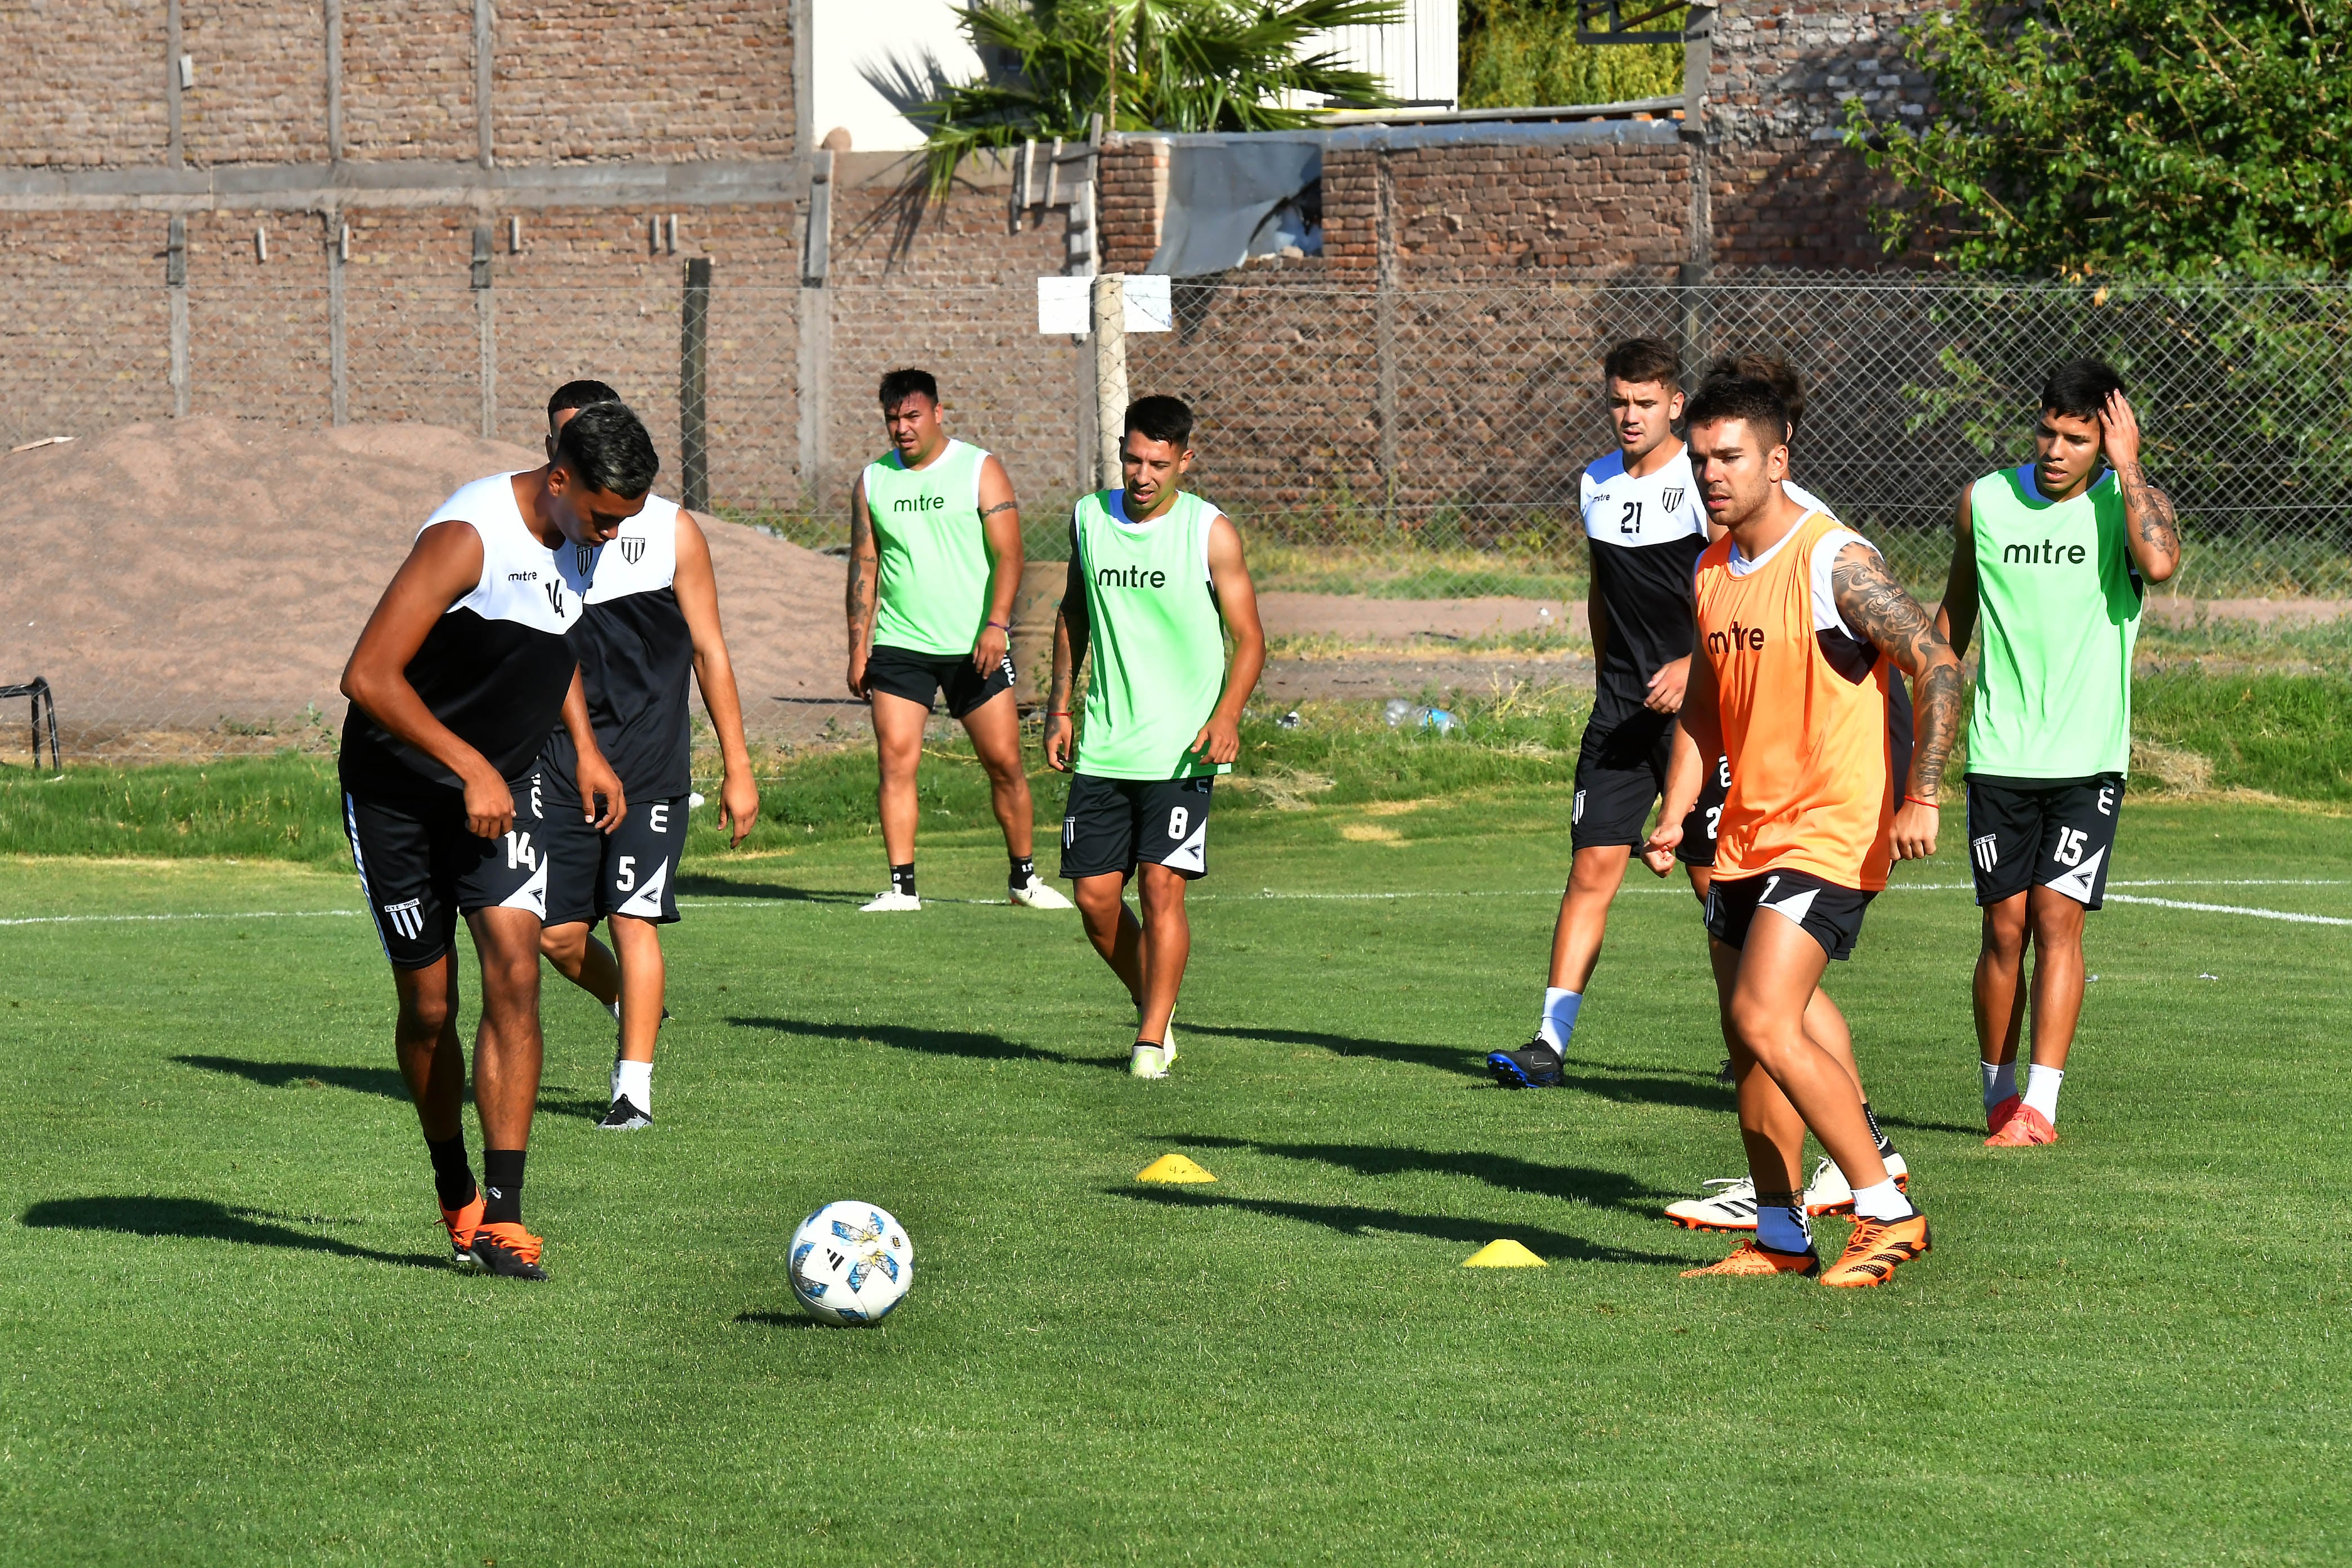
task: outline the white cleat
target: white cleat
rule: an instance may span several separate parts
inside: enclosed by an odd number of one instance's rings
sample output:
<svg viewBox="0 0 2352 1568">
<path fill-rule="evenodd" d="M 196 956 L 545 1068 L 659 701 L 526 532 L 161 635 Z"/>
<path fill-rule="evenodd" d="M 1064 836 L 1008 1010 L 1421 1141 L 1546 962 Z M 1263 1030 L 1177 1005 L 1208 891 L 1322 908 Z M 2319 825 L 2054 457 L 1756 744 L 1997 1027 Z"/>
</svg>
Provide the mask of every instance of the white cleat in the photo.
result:
<svg viewBox="0 0 2352 1568">
<path fill-rule="evenodd" d="M 1824 1158 L 1816 1166 L 1805 1194 L 1806 1209 L 1809 1215 L 1853 1213 L 1854 1197 L 1853 1189 L 1840 1168 L 1831 1160 Z M 1907 1192 L 1907 1165 L 1901 1153 L 1890 1153 L 1884 1159 L 1888 1176 Z"/>
<path fill-rule="evenodd" d="M 1159 1079 L 1168 1077 L 1168 1054 L 1162 1047 L 1139 1042 L 1133 1048 L 1129 1069 L 1132 1076 L 1142 1079 Z"/>
<path fill-rule="evenodd" d="M 1008 887 L 1009 898 L 1013 904 L 1044 910 L 1068 910 L 1075 907 L 1072 902 L 1033 873 L 1025 886 Z"/>
<path fill-rule="evenodd" d="M 1171 1066 L 1178 1057 L 1177 1039 L 1173 1030 L 1172 1017 L 1163 1032 L 1162 1049 L 1164 1053 L 1164 1065 Z M 1138 1026 L 1139 1031 L 1142 1022 L 1142 1015 L 1139 1009 Z"/>
<path fill-rule="evenodd" d="M 901 893 L 894 889 L 885 891 L 861 908 L 860 912 L 910 912 L 919 910 L 922 903 L 916 895 Z"/>
<path fill-rule="evenodd" d="M 1752 1179 L 1745 1176 L 1734 1179 L 1715 1179 L 1704 1184 L 1713 1190 L 1699 1198 L 1676 1202 L 1666 1208 L 1665 1216 L 1675 1225 L 1687 1228 L 1718 1231 L 1754 1231 L 1757 1227 L 1757 1201 Z"/>
</svg>

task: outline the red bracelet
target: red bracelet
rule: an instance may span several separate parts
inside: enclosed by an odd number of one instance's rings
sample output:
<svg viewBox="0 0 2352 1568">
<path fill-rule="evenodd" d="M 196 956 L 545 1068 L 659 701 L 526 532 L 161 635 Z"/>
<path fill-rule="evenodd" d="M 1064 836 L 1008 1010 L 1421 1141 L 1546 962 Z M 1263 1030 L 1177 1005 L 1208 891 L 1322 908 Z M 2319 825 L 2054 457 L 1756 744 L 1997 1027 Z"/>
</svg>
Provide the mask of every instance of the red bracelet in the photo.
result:
<svg viewBox="0 0 2352 1568">
<path fill-rule="evenodd" d="M 1905 797 L 1906 803 L 1923 805 L 1940 811 L 1940 802 L 1924 799 L 1920 797 L 1910 795 L 1906 794 Z"/>
<path fill-rule="evenodd" d="M 1049 710 L 1047 717 L 1067 717 L 1072 715 L 1070 710 Z"/>
</svg>

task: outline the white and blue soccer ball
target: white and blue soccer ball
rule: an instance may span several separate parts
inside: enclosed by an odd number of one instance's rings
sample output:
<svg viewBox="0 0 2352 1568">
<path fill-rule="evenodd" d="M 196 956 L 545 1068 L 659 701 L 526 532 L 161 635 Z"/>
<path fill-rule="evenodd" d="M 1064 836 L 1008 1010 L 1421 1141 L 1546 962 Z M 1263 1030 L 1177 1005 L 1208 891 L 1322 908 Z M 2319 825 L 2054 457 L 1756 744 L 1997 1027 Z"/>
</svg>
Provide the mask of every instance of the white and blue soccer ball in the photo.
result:
<svg viewBox="0 0 2352 1568">
<path fill-rule="evenodd" d="M 913 1251 L 904 1226 L 887 1212 L 863 1201 L 836 1201 L 817 1209 L 800 1225 L 790 1246 L 790 1285 L 802 1306 L 815 1319 L 835 1325 L 852 1326 L 876 1323 L 898 1306 L 913 1280 Z"/>
</svg>

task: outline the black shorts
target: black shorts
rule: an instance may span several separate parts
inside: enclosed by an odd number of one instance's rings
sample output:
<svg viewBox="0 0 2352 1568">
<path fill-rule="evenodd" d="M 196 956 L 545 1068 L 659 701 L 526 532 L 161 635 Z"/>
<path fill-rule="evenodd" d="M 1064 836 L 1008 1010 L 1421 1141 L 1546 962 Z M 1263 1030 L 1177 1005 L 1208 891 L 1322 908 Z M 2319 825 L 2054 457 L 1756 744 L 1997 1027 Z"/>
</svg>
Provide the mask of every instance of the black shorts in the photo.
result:
<svg viewBox="0 0 2352 1568">
<path fill-rule="evenodd" d="M 1206 874 L 1205 846 L 1213 776 L 1135 782 L 1080 773 L 1073 776 L 1063 828 L 1062 878 L 1070 879 L 1106 874 L 1131 875 L 1140 862 L 1164 865 L 1190 880 Z"/>
<path fill-rule="evenodd" d="M 2101 909 L 2125 785 L 2120 773 L 2107 773 L 2083 780 L 2040 781 L 1970 776 L 1967 782 L 1968 832 L 1977 904 L 1989 905 L 2027 891 L 2030 886 L 2048 886 L 2091 910 Z"/>
<path fill-rule="evenodd" d="M 1784 870 L 1731 879 L 1717 878 L 1710 886 L 1705 906 L 1705 922 L 1710 936 L 1735 949 L 1741 949 L 1758 910 L 1767 909 L 1795 921 L 1834 960 L 1846 960 L 1852 953 L 1873 893 L 1835 884 L 1803 871 Z"/>
<path fill-rule="evenodd" d="M 344 795 L 344 822 L 362 889 L 387 958 L 398 969 L 431 966 L 449 952 L 459 916 L 487 908 L 522 908 L 545 920 L 551 850 L 546 840 L 545 788 L 537 769 L 508 783 L 516 807 L 513 828 L 499 839 L 482 840 L 467 829 L 461 795 L 451 792 L 446 801 L 393 803 Z"/>
<path fill-rule="evenodd" d="M 546 924 L 594 923 L 614 914 L 666 924 L 677 920 L 674 883 L 687 833 L 689 795 L 660 800 L 629 797 L 624 821 L 608 835 L 587 821 L 578 803 L 576 785 L 557 768 L 546 768 L 547 837 L 555 852 L 548 886 Z"/>
<path fill-rule="evenodd" d="M 934 710 L 937 696 L 944 690 L 948 714 L 958 721 L 1016 683 L 1016 672 L 1008 651 L 997 667 L 983 677 L 974 667 L 971 655 L 932 655 L 878 644 L 871 648 L 866 670 L 868 692 L 885 692 Z"/>
<path fill-rule="evenodd" d="M 1664 793 L 1675 732 L 1675 717 L 1643 710 L 1612 721 L 1596 719 L 1587 724 L 1579 753 L 1571 813 L 1571 849 L 1618 846 L 1637 847 L 1646 839 L 1651 813 Z M 1691 866 L 1712 866 L 1715 858 L 1717 826 L 1728 782 L 1727 761 L 1718 758 L 1692 811 L 1685 816 L 1676 858 Z"/>
</svg>

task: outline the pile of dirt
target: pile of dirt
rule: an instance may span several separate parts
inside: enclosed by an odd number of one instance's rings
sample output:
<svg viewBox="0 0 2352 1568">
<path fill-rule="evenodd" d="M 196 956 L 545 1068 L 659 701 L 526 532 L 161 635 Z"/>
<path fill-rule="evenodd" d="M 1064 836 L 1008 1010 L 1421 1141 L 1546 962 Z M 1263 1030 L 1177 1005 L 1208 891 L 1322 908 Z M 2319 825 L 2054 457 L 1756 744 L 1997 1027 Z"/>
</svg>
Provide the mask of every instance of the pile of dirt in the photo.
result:
<svg viewBox="0 0 2352 1568">
<path fill-rule="evenodd" d="M 0 460 L 0 685 L 45 676 L 53 687 L 68 752 L 142 736 L 169 751 L 173 734 L 210 751 L 226 735 L 252 734 L 258 745 L 295 743 L 304 738 L 306 708 L 340 731 L 344 705 L 335 687 L 353 641 L 425 518 L 457 485 L 488 473 L 537 466 L 538 453 L 423 424 L 383 424 L 291 432 L 254 421 L 196 418 L 127 426 L 99 437 L 19 452 Z M 764 735 L 804 733 L 835 712 L 844 662 L 839 563 L 750 529 L 720 523 L 709 529 L 729 637 L 751 726 Z"/>
</svg>

